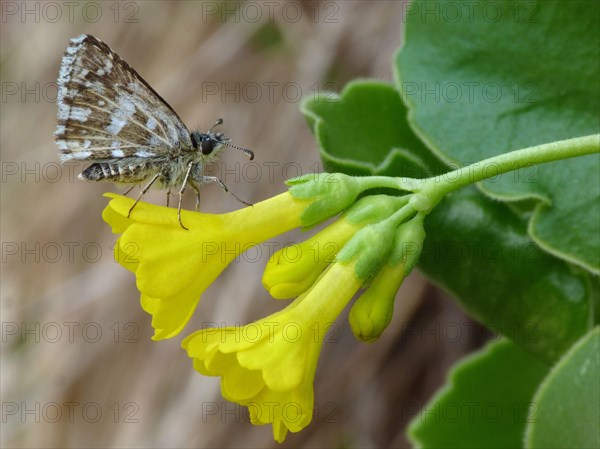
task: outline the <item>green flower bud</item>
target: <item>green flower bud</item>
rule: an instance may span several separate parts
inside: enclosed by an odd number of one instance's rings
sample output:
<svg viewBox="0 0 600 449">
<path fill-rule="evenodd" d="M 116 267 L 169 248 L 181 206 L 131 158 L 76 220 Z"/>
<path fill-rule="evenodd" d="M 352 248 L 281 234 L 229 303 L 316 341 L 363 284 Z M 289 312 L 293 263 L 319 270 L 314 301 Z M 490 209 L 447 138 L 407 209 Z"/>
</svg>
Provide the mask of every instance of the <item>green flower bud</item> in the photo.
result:
<svg viewBox="0 0 600 449">
<path fill-rule="evenodd" d="M 390 323 L 393 313 L 395 298 L 397 292 L 404 278 L 404 265 L 400 264 L 393 266 L 386 264 L 375 277 L 373 281 L 366 291 L 357 299 L 349 313 L 349 322 L 352 330 L 357 339 L 366 342 L 373 342 L 378 339 Z"/>
<path fill-rule="evenodd" d="M 349 314 L 349 321 L 354 335 L 359 339 L 366 342 L 372 342 L 377 340 L 390 323 L 393 313 L 395 297 L 404 279 L 410 272 L 417 262 L 421 252 L 425 234 L 423 226 L 424 215 L 418 213 L 414 218 L 398 227 L 395 232 L 393 247 L 386 263 L 376 275 L 368 288 L 356 301 Z"/>
</svg>

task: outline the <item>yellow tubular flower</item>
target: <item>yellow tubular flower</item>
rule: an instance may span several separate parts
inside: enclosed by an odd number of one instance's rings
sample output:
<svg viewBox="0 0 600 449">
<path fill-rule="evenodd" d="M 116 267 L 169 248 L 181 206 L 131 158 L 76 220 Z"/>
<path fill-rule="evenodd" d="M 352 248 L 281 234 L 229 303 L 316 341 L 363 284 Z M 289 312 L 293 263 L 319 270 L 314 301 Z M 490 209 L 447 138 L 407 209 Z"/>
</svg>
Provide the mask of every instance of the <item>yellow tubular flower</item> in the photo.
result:
<svg viewBox="0 0 600 449">
<path fill-rule="evenodd" d="M 122 234 L 115 247 L 115 258 L 124 267 L 135 273 L 142 306 L 152 317 L 152 325 L 155 330 L 154 340 L 170 338 L 178 334 L 188 321 L 204 291 L 235 257 L 257 244 L 301 225 L 300 217 L 312 201 L 295 199 L 287 192 L 249 207 L 221 215 L 192 212 L 181 210 L 182 222 L 190 229 L 183 230 L 178 221 L 176 209 L 152 205 L 147 203 L 138 203 L 129 218 L 126 218 L 133 203 L 132 199 L 114 194 L 106 194 L 111 200 L 103 213 L 103 219 L 113 228 L 113 232 Z"/>
<path fill-rule="evenodd" d="M 354 225 L 346 220 L 341 219 L 329 226 L 312 237 L 297 245 L 284 248 L 273 254 L 264 270 L 263 279 L 263 285 L 269 292 L 274 299 L 287 299 L 296 297 L 307 291 L 327 266 L 335 260 L 335 256 L 340 249 L 361 226 Z"/>
<path fill-rule="evenodd" d="M 258 425 L 272 423 L 275 441 L 283 442 L 288 431 L 297 432 L 311 423 L 314 403 L 313 388 L 314 376 L 321 347 L 327 330 L 361 286 L 362 280 L 356 276 L 355 261 L 347 263 L 336 263 L 328 267 L 313 286 L 284 309 L 268 317 L 246 326 L 204 329 L 189 336 L 182 342 L 182 346 L 193 360 L 194 368 L 204 375 L 221 376 L 221 391 L 226 399 L 248 407 L 252 423 Z"/>
</svg>

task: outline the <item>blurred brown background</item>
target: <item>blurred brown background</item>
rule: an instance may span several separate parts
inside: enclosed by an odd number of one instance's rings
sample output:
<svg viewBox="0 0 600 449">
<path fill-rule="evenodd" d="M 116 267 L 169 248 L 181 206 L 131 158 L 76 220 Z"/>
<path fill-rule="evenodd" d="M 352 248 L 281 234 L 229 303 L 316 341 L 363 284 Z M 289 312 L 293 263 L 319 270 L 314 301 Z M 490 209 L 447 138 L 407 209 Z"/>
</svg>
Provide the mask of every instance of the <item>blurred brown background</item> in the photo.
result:
<svg viewBox="0 0 600 449">
<path fill-rule="evenodd" d="M 52 137 L 56 121 L 56 79 L 62 55 L 70 38 L 87 32 L 105 41 L 143 76 L 173 107 L 191 128 L 207 129 L 219 116 L 225 119 L 223 130 L 236 144 L 253 149 L 257 156 L 251 165 L 236 151 L 227 151 L 218 169 L 228 186 L 242 198 L 255 202 L 283 191 L 285 179 L 320 167 L 316 145 L 299 110 L 300 98 L 325 89 L 339 91 L 347 81 L 357 77 L 373 77 L 392 81 L 391 59 L 401 40 L 404 1 L 353 1 L 289 2 L 284 0 L 268 2 L 2 2 L 1 49 L 2 270 L 1 297 L 2 343 L 1 381 L 2 405 L 1 442 L 2 447 L 129 448 L 164 447 L 275 447 L 270 427 L 251 427 L 245 410 L 221 399 L 218 379 L 204 378 L 192 370 L 191 362 L 180 348 L 181 338 L 208 322 L 243 324 L 277 310 L 282 304 L 269 299 L 260 282 L 269 249 L 232 264 L 205 294 L 192 321 L 177 339 L 152 343 L 149 317 L 141 310 L 133 276 L 113 261 L 111 247 L 115 238 L 100 217 L 106 202 L 101 193 L 120 190 L 110 184 L 91 185 L 77 180 L 78 166 L 60 167 Z M 313 423 L 300 434 L 290 434 L 282 447 L 408 447 L 403 427 L 443 381 L 449 365 L 482 343 L 486 336 L 446 296 L 414 272 L 399 291 L 394 320 L 380 341 L 369 346 L 354 340 L 343 314 L 333 342 L 325 343 L 315 381 L 316 414 Z M 226 212 L 240 206 L 213 184 L 203 188 L 203 211 Z M 303 236 L 298 231 L 280 238 L 279 243 L 298 241 Z M 163 204 L 164 194 L 155 191 L 145 199 Z M 186 206 L 194 205 L 191 194 Z"/>
</svg>

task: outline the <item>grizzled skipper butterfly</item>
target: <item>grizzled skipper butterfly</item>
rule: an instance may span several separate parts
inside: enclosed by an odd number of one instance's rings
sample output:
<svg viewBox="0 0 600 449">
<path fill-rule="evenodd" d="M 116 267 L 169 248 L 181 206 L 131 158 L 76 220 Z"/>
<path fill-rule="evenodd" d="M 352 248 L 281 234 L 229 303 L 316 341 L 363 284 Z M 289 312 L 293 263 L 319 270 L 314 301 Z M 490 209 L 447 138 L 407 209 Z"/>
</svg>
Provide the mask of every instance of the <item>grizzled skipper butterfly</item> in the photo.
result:
<svg viewBox="0 0 600 449">
<path fill-rule="evenodd" d="M 241 150 L 252 159 L 254 155 L 250 150 L 232 145 L 223 133 L 212 130 L 224 122 L 220 118 L 207 132 L 189 131 L 177 114 L 141 76 L 104 43 L 91 35 L 82 35 L 71 40 L 62 60 L 58 81 L 58 124 L 55 134 L 61 161 L 84 161 L 92 163 L 79 175 L 80 179 L 93 182 L 106 180 L 119 183 L 134 184 L 125 193 L 129 193 L 135 185 L 148 181 L 129 211 L 129 216 L 142 197 L 154 183 L 167 190 L 167 207 L 172 188 L 179 188 L 178 216 L 180 225 L 186 229 L 181 220 L 182 197 L 187 185 L 196 192 L 196 211 L 199 206 L 200 195 L 199 184 L 216 181 L 227 192 L 243 203 L 249 205 L 230 192 L 218 177 L 204 175 L 206 165 L 214 161 L 225 145 Z"/>
</svg>

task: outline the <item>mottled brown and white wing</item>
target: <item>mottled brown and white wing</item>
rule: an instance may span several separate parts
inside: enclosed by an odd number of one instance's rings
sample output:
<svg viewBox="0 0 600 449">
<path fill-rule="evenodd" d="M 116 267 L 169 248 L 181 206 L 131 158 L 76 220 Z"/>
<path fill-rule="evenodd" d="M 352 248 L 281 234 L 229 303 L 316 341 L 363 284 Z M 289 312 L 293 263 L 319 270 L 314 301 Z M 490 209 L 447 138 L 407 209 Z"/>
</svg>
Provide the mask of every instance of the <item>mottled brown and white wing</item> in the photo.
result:
<svg viewBox="0 0 600 449">
<path fill-rule="evenodd" d="M 71 40 L 62 60 L 58 81 L 58 125 L 54 136 L 60 150 L 60 158 L 62 162 L 74 160 L 96 162 L 114 162 L 125 159 L 133 165 L 177 157 L 182 151 L 191 148 L 190 132 L 176 113 L 134 70 L 103 42 L 91 35 L 82 35 Z"/>
</svg>

